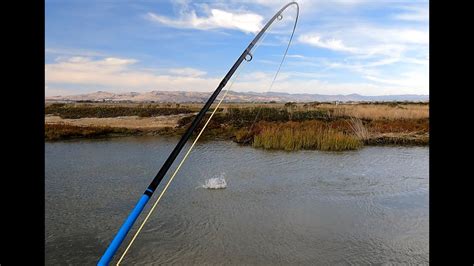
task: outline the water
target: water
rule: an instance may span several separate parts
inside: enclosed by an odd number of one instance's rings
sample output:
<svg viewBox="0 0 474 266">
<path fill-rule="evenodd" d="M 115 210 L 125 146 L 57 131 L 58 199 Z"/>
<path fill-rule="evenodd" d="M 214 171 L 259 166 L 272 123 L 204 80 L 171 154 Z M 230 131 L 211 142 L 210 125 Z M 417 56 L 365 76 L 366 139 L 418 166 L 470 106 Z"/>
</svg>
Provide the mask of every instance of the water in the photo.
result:
<svg viewBox="0 0 474 266">
<path fill-rule="evenodd" d="M 227 187 L 227 182 L 226 182 L 224 173 L 223 173 L 218 177 L 211 178 L 207 180 L 206 180 L 204 185 L 202 185 L 203 188 L 212 189 L 222 189 Z"/>
<path fill-rule="evenodd" d="M 155 265 L 159 264 L 198 265 L 278 265 L 300 264 L 311 265 L 384 264 L 428 264 L 428 147 L 366 147 L 358 151 L 340 152 L 303 151 L 296 152 L 266 151 L 240 146 L 231 142 L 205 142 L 196 146 L 125 258 L 123 265 Z M 178 140 L 153 137 L 129 137 L 104 140 L 89 140 L 46 143 L 46 265 L 90 265 L 95 264 L 130 211 Z M 222 178 L 226 183 L 226 189 L 206 189 L 201 187 L 212 178 Z M 156 194 L 145 210 L 149 209 Z"/>
</svg>

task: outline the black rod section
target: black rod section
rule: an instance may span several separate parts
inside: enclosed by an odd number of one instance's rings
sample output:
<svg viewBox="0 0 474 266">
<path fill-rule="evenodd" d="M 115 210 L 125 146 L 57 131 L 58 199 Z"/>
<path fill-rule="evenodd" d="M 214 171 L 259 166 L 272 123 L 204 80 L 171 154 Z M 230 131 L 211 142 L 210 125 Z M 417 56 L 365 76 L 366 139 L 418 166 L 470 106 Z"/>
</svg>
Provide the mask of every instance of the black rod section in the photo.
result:
<svg viewBox="0 0 474 266">
<path fill-rule="evenodd" d="M 225 86 L 247 55 L 272 23 L 277 18 L 281 19 L 281 13 L 289 6 L 295 4 L 299 10 L 299 5 L 295 2 L 291 2 L 286 5 L 278 11 L 257 35 L 243 52 L 222 80 L 217 88 L 200 111 L 186 131 L 183 135 L 180 140 L 163 165 L 145 192 L 150 195 L 154 192 L 164 177 L 167 172 L 182 149 L 191 136 L 194 131 L 199 124 L 202 120 L 206 113 L 221 91 Z"/>
<path fill-rule="evenodd" d="M 297 23 L 299 12 L 299 5 L 295 2 L 291 2 L 278 11 L 256 36 L 240 56 L 222 80 L 214 92 L 200 111 L 186 131 L 159 171 L 138 202 L 121 227 L 97 264 L 100 266 L 108 265 L 119 248 L 129 231 L 149 200 L 169 169 L 184 146 L 191 136 L 194 131 L 202 120 L 206 113 L 221 91 L 225 86 L 242 62 L 249 55 L 248 61 L 252 60 L 252 56 L 250 52 L 255 45 L 276 18 L 280 20 L 282 19 L 281 13 L 289 6 L 294 4 L 297 8 L 297 12 L 292 34 L 287 47 L 287 51 L 291 42 Z"/>
</svg>

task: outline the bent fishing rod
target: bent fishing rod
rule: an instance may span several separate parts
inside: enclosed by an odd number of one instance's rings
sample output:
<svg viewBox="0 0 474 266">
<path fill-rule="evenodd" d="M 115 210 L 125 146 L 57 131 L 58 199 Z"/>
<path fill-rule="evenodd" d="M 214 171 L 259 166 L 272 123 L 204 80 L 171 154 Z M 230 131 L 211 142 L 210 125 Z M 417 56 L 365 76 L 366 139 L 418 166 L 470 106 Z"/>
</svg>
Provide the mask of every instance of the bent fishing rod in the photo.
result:
<svg viewBox="0 0 474 266">
<path fill-rule="evenodd" d="M 208 100 L 192 122 L 154 178 L 122 225 L 110 244 L 96 265 L 108 265 L 111 261 L 140 214 L 173 163 L 193 133 L 200 123 L 219 94 L 226 85 L 243 61 L 251 61 L 253 57 L 251 52 L 255 45 L 276 19 L 281 20 L 282 18 L 282 12 L 286 10 L 290 5 L 295 5 L 297 9 L 296 19 L 294 24 L 292 33 L 287 47 L 285 53 L 285 57 L 287 52 L 296 27 L 299 11 L 299 6 L 297 2 L 290 2 L 283 7 L 270 19 L 242 53 L 224 77 Z M 223 97 L 220 102 L 221 104 Z"/>
</svg>

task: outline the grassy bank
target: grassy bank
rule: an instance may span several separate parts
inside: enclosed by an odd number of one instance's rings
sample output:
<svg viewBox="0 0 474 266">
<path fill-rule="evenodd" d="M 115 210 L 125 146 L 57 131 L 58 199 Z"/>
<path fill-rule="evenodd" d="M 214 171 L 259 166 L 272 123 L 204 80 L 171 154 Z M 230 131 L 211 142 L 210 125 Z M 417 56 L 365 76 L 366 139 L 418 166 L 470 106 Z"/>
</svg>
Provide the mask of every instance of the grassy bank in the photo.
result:
<svg viewBox="0 0 474 266">
<path fill-rule="evenodd" d="M 371 104 L 297 104 L 224 104 L 214 116 L 201 138 L 203 140 L 228 139 L 257 148 L 289 150 L 311 149 L 326 150 L 350 150 L 357 149 L 365 145 L 429 145 L 428 104 L 385 103 Z M 196 106 L 183 104 L 173 107 L 158 104 L 150 105 L 115 106 L 62 104 L 64 105 L 48 105 L 46 113 L 58 115 L 65 118 L 75 118 L 75 120 L 61 120 L 66 125 L 56 124 L 47 125 L 46 140 L 55 140 L 67 138 L 86 138 L 119 135 L 173 135 L 180 136 L 195 117 L 189 112 L 195 112 Z M 92 120 L 83 117 L 114 117 L 132 115 L 139 116 L 125 127 L 104 127 L 99 123 L 107 118 Z M 162 119 L 169 114 L 187 114 L 179 116 L 162 121 L 157 118 L 145 118 L 139 118 L 158 115 Z M 165 123 L 162 128 L 155 127 L 151 128 L 143 127 L 143 123 Z M 72 127 L 71 122 L 81 122 L 88 126 Z M 117 125 L 123 125 L 124 118 L 117 118 Z M 201 129 L 209 114 L 204 119 L 194 136 Z"/>
<path fill-rule="evenodd" d="M 307 121 L 303 122 L 269 123 L 259 124 L 257 132 L 253 137 L 252 146 L 258 148 L 285 150 L 289 151 L 305 149 L 310 150 L 326 150 L 330 151 L 353 150 L 360 148 L 363 145 L 362 141 L 353 134 L 348 133 L 332 128 L 331 124 L 318 121 Z"/>
<path fill-rule="evenodd" d="M 244 144 L 249 144 L 257 148 L 291 150 L 309 149 L 326 150 L 352 150 L 357 149 L 365 145 L 428 145 L 429 141 L 427 123 L 420 126 L 421 121 L 392 120 L 393 124 L 392 131 L 386 129 L 391 120 L 385 120 L 381 131 L 377 129 L 381 124 L 352 118 L 330 121 L 313 120 L 300 122 L 259 122 L 250 128 L 241 128 L 235 134 L 235 141 Z M 426 127 L 426 130 L 420 128 Z"/>
<path fill-rule="evenodd" d="M 151 130 L 129 129 L 131 128 L 100 126 L 78 126 L 63 124 L 45 124 L 45 140 L 50 141 L 85 138 L 89 139 L 113 137 L 130 136 L 149 135 L 172 136 L 176 136 L 184 133 L 184 129 L 178 129 L 170 127 L 166 127 L 149 131 Z"/>
<path fill-rule="evenodd" d="M 45 124 L 45 139 L 50 141 L 57 140 L 69 139 L 80 138 L 97 138 L 115 136 L 134 135 L 141 132 L 136 130 L 124 128 L 100 127 L 84 127 L 76 126 L 61 124 Z"/>
<path fill-rule="evenodd" d="M 85 118 L 102 118 L 126 116 L 151 117 L 191 113 L 192 111 L 187 108 L 175 108 L 163 107 L 152 105 L 136 106 L 130 107 L 122 106 L 94 105 L 80 104 L 82 105 L 56 103 L 45 107 L 45 115 L 55 115 L 64 118 L 74 119 Z"/>
</svg>

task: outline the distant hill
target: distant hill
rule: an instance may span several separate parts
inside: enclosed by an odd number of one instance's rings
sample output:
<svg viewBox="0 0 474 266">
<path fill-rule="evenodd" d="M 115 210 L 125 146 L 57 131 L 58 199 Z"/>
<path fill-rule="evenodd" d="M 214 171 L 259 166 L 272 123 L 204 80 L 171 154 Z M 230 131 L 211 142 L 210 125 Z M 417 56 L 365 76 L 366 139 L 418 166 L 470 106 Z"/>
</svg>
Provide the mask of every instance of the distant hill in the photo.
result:
<svg viewBox="0 0 474 266">
<path fill-rule="evenodd" d="M 241 92 L 229 91 L 225 100 L 227 102 L 268 102 L 272 101 L 279 102 L 330 102 L 337 101 L 346 102 L 351 101 L 356 102 L 367 101 L 365 102 L 382 101 L 398 101 L 425 102 L 429 101 L 429 95 L 417 95 L 411 94 L 399 95 L 365 96 L 357 94 L 339 95 L 305 94 L 295 94 L 276 92 L 259 93 L 255 92 Z M 120 93 L 115 93 L 100 91 L 94 93 L 66 96 L 56 96 L 46 97 L 46 101 L 71 101 L 75 102 L 80 101 L 129 102 L 176 102 L 180 103 L 187 102 L 205 102 L 210 96 L 212 92 L 196 92 L 174 91 L 155 91 L 140 93 L 136 92 Z"/>
</svg>

